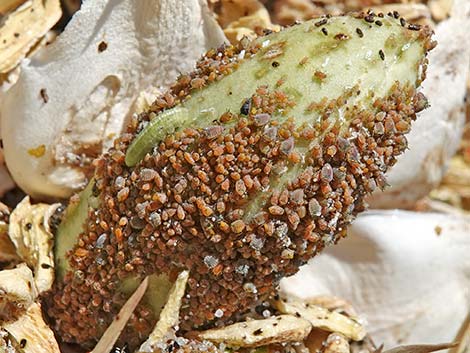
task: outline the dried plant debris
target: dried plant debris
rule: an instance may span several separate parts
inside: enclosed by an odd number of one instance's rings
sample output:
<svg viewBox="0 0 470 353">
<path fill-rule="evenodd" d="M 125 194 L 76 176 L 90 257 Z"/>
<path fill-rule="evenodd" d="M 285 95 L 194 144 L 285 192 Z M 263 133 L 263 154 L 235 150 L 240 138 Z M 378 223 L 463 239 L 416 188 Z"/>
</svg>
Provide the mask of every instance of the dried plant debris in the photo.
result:
<svg viewBox="0 0 470 353">
<path fill-rule="evenodd" d="M 306 319 L 311 323 L 313 327 L 325 330 L 331 332 L 335 332 L 341 334 L 345 337 L 357 341 L 364 339 L 366 332 L 364 327 L 359 322 L 352 318 L 350 318 L 337 312 L 331 311 L 323 307 L 298 300 L 288 300 L 283 298 L 275 302 L 275 305 L 281 313 L 289 314 Z"/>
<path fill-rule="evenodd" d="M 405 135 L 425 100 L 417 90 L 426 70 L 426 52 L 434 46 L 428 29 L 401 24 L 399 19 L 362 14 L 355 17 L 341 17 L 312 21 L 248 42 L 209 51 L 200 61 L 194 73 L 181 76 L 171 89 L 155 101 L 150 111 L 132 119 L 127 131 L 114 143 L 114 148 L 97 161 L 94 179 L 80 197 L 79 206 L 67 214 L 55 237 L 56 260 L 59 279 L 48 301 L 48 313 L 54 318 L 61 336 L 67 341 L 94 342 L 116 313 L 121 284 L 125 280 L 155 273 L 168 277 L 184 268 L 191 269 L 187 295 L 183 300 L 181 327 L 187 330 L 230 321 L 234 314 L 246 311 L 259 300 L 268 297 L 282 277 L 295 273 L 301 265 L 326 246 L 339 240 L 356 214 L 364 209 L 364 194 L 385 185 L 384 173 L 406 147 Z M 143 309 L 147 316 L 136 327 L 130 324 L 128 334 L 130 338 L 149 333 L 156 319 Z M 86 311 L 73 297 L 96 296 L 105 306 L 89 304 Z M 83 329 L 75 330 L 78 321 Z M 350 65 L 343 65 L 346 57 Z"/>
<path fill-rule="evenodd" d="M 233 43 L 234 43 L 240 40 L 245 36 L 249 38 L 255 38 L 257 33 L 261 33 L 263 31 L 280 31 L 280 25 L 274 25 L 271 21 L 270 16 L 267 10 L 259 0 L 223 0 L 217 3 L 216 11 L 218 22 L 222 27 L 227 38 Z"/>
<path fill-rule="evenodd" d="M 116 316 L 111 324 L 107 329 L 103 335 L 100 340 L 91 353 L 108 353 L 112 348 L 116 342 L 129 319 L 133 313 L 140 301 L 144 295 L 148 287 L 148 278 L 146 277 L 141 283 L 136 290 L 130 297 L 122 307 L 119 312 Z"/>
<path fill-rule="evenodd" d="M 60 18 L 62 13 L 59 0 L 28 0 L 23 3 L 12 12 L 7 15 L 0 27 L 0 73 L 7 73 L 18 65 L 21 59 L 23 59 L 33 46 L 52 28 Z"/>
<path fill-rule="evenodd" d="M 19 264 L 15 269 L 4 270 L 0 271 L 0 325 L 6 322 L 14 321 L 20 317 L 33 303 L 37 296 L 37 290 L 35 286 L 32 271 L 24 264 Z"/>
<path fill-rule="evenodd" d="M 178 74 L 192 69 L 203 52 L 224 42 L 225 37 L 204 2 L 196 0 L 184 1 L 167 0 L 146 2 L 97 0 L 85 2 L 56 40 L 31 61 L 23 63 L 17 83 L 6 92 L 0 109 L 5 156 L 8 167 L 16 183 L 31 196 L 44 199 L 65 198 L 84 186 L 93 172 L 91 161 L 108 149 L 133 113 L 134 104 L 140 92 L 150 87 L 165 88 L 176 79 Z"/>
<path fill-rule="evenodd" d="M 146 341 L 140 346 L 140 351 L 147 352 L 152 352 L 154 346 L 163 340 L 163 338 L 175 330 L 175 328 L 178 324 L 179 320 L 179 316 L 182 299 L 185 293 L 187 282 L 189 275 L 189 271 L 183 271 L 178 276 L 172 288 L 169 293 L 167 301 L 159 316 L 159 320 Z"/>
<path fill-rule="evenodd" d="M 444 344 L 414 345 L 408 345 L 400 346 L 390 349 L 384 351 L 384 353 L 429 353 L 443 350 L 455 347 L 458 345 L 455 343 L 442 343 Z"/>
<path fill-rule="evenodd" d="M 49 228 L 49 219 L 52 214 L 60 204 L 47 205 L 49 204 L 31 204 L 28 196 L 19 203 L 10 216 L 9 235 L 16 248 L 17 253 L 30 267 L 34 269 L 34 278 L 36 286 L 40 293 L 48 291 L 52 286 L 54 279 L 53 236 Z"/>
<path fill-rule="evenodd" d="M 409 212 L 408 211 L 372 211 L 359 216 L 348 230 L 349 235 L 340 246 L 332 247 L 303 268 L 296 276 L 284 279 L 281 285 L 286 295 L 307 298 L 320 293 L 334 294 L 348 299 L 368 324 L 368 332 L 376 343 L 384 343 L 386 347 L 393 347 L 406 342 L 429 342 L 431 336 L 434 342 L 449 342 L 458 341 L 456 337 L 470 310 L 470 304 L 466 292 L 470 285 L 470 280 L 466 275 L 470 269 L 470 260 L 466 254 L 470 251 L 470 218 L 461 215 Z M 442 305 L 442 298 L 448 298 L 447 305 Z M 423 274 L 429 274 L 423 282 Z"/>
<path fill-rule="evenodd" d="M 223 343 L 230 347 L 257 347 L 275 343 L 303 341 L 311 331 L 312 326 L 309 321 L 292 315 L 281 315 L 262 320 L 253 320 L 244 322 L 240 322 L 220 328 L 205 331 L 196 333 L 198 338 L 218 343 Z"/>
<path fill-rule="evenodd" d="M 20 353 L 60 353 L 59 347 L 52 331 L 43 319 L 42 315 L 41 306 L 37 303 L 33 303 L 27 308 L 26 312 L 15 321 L 1 326 L 0 331 L 0 350 L 3 345 L 11 347 L 15 349 L 10 351 L 5 352 Z M 1 337 L 1 331 L 8 334 Z"/>
<path fill-rule="evenodd" d="M 8 207 L 2 203 L 0 203 L 0 270 L 3 263 L 3 265 L 16 262 L 20 259 L 16 252 L 16 249 L 10 238 L 8 234 L 9 223 L 9 219 L 10 211 Z"/>
</svg>

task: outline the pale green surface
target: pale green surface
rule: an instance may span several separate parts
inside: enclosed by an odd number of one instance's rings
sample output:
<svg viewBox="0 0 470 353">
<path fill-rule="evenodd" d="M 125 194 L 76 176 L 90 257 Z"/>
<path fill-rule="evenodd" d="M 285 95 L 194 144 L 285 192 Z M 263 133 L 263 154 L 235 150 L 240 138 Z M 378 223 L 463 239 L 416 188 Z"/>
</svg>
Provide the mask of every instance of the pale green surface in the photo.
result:
<svg viewBox="0 0 470 353">
<path fill-rule="evenodd" d="M 68 207 L 65 214 L 66 218 L 59 226 L 55 235 L 55 241 L 54 254 L 56 269 L 56 274 L 59 279 L 62 279 L 69 267 L 68 261 L 66 259 L 66 253 L 74 247 L 80 233 L 83 232 L 83 226 L 88 216 L 88 211 L 89 207 L 98 207 L 98 203 L 97 198 L 93 197 L 92 192 L 94 180 L 91 180 L 85 189 L 81 192 L 79 203 Z"/>
<path fill-rule="evenodd" d="M 310 21 L 258 39 L 262 47 L 253 58 L 242 61 L 234 73 L 204 88 L 191 93 L 191 97 L 178 106 L 178 111 L 155 119 L 137 138 L 145 137 L 148 152 L 148 136 L 154 136 L 153 146 L 161 141 L 163 134 L 157 133 L 159 124 L 161 132 L 169 130 L 168 125 L 173 124 L 183 127 L 206 127 L 227 111 L 238 113 L 243 102 L 253 94 L 258 86 L 264 85 L 273 90 L 277 81 L 284 77 L 285 82 L 279 89 L 295 99 L 297 105 L 285 116 L 294 116 L 298 124 L 305 122 L 312 124 L 318 121 L 318 113 L 306 112 L 306 108 L 313 102 L 320 102 L 323 97 L 334 98 L 357 85 L 362 88 L 360 95 L 356 96 L 350 103 L 371 101 L 368 96 L 371 91 L 375 93 L 375 97 L 385 96 L 396 80 L 403 84 L 407 82 L 415 83 L 418 77 L 418 68 L 424 49 L 416 31 L 411 31 L 401 26 L 398 21 L 389 17 L 381 19 L 383 25 L 370 24 L 364 20 L 347 17 L 336 17 L 328 20 L 328 24 L 318 27 L 314 25 L 315 21 Z M 279 47 L 282 55 L 269 59 L 264 58 L 268 52 Z M 137 156 L 144 157 L 132 150 L 132 155 L 128 154 L 126 161 L 136 163 Z M 317 70 L 327 75 L 323 81 L 312 78 Z M 337 34 L 344 34 L 348 36 L 346 40 L 334 39 Z M 364 35 L 361 39 L 356 32 L 357 28 L 361 29 Z M 385 60 L 380 59 L 379 50 L 384 50 Z M 298 64 L 305 56 L 309 60 L 303 65 Z M 342 112 L 335 112 L 335 118 L 342 119 Z M 327 28 L 328 36 L 321 32 L 321 28 Z M 278 114 L 278 119 L 282 120 L 284 115 Z M 278 63 L 277 67 L 271 66 L 274 61 Z M 155 132 L 146 132 L 147 128 Z"/>
<path fill-rule="evenodd" d="M 347 126 L 342 109 L 356 105 L 365 109 L 371 109 L 371 91 L 375 98 L 385 97 L 395 82 L 417 84 L 421 69 L 420 64 L 425 51 L 416 31 L 410 31 L 401 26 L 398 21 L 390 18 L 381 19 L 383 26 L 368 23 L 363 20 L 346 17 L 330 18 L 327 25 L 318 27 L 311 21 L 259 39 L 263 48 L 252 58 L 242 61 L 237 70 L 221 80 L 191 94 L 190 98 L 178 106 L 155 117 L 136 139 L 126 155 L 126 164 L 134 165 L 170 132 L 186 127 L 206 127 L 226 111 L 238 113 L 243 102 L 254 94 L 257 87 L 267 85 L 269 90 L 274 90 L 277 81 L 284 77 L 285 83 L 278 88 L 296 101 L 296 106 L 288 111 L 275 113 L 276 119 L 281 121 L 291 116 L 295 117 L 296 124 L 306 123 L 313 126 L 318 120 L 318 112 L 307 112 L 306 108 L 313 102 L 319 102 L 325 97 L 332 99 L 357 86 L 361 92 L 349 99 L 345 106 L 330 114 L 331 121 L 341 121 Z M 64 259 L 67 251 L 73 248 L 87 216 L 92 187 L 92 182 L 81 194 L 81 202 L 59 227 L 56 244 L 56 261 L 60 279 L 69 267 Z M 160 311 L 171 284 L 164 276 L 152 282 L 146 296 L 156 312 Z M 301 164 L 271 184 L 280 188 L 304 169 L 305 165 Z M 261 194 L 254 197 L 246 212 L 246 218 L 250 218 L 265 201 Z M 273 46 L 283 42 L 282 55 L 271 59 L 262 58 Z M 126 293 L 138 286 L 132 279 L 127 279 L 120 288 Z M 316 70 L 327 75 L 323 81 L 312 78 Z M 346 34 L 349 39 L 339 40 L 334 38 L 339 33 Z M 307 146 L 296 145 L 296 149 L 303 154 Z M 363 39 L 357 35 L 356 28 L 360 28 L 364 34 Z M 384 50 L 385 60 L 379 58 L 379 50 Z M 303 65 L 298 64 L 305 56 L 309 60 Z M 327 37 L 320 31 L 327 27 Z M 277 67 L 271 66 L 274 61 L 278 63 Z"/>
</svg>

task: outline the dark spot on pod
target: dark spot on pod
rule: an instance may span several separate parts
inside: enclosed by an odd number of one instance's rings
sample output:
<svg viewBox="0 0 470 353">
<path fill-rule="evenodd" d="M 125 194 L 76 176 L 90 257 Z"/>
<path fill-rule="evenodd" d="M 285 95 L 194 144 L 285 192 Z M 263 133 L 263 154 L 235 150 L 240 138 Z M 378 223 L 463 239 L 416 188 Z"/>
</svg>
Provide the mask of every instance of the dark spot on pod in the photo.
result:
<svg viewBox="0 0 470 353">
<path fill-rule="evenodd" d="M 400 16 L 398 12 L 397 11 L 393 11 L 393 17 L 396 19 L 398 19 Z"/>
<path fill-rule="evenodd" d="M 48 264 L 44 263 L 42 265 L 41 263 L 41 268 L 46 269 L 48 269 L 52 267 Z"/>
<path fill-rule="evenodd" d="M 27 230 L 31 230 L 32 228 L 32 224 L 28 222 L 25 226 Z"/>
<path fill-rule="evenodd" d="M 403 25 L 403 28 L 406 24 L 406 20 L 404 18 L 400 18 L 400 23 L 402 27 Z"/>
<path fill-rule="evenodd" d="M 95 197 L 99 196 L 100 192 L 96 183 L 93 183 L 92 190 L 92 195 Z"/>
<path fill-rule="evenodd" d="M 365 15 L 364 20 L 369 23 L 373 23 L 374 21 L 374 16 L 371 14 L 370 14 L 366 16 Z"/>
<path fill-rule="evenodd" d="M 134 229 L 139 230 L 144 228 L 146 224 L 145 220 L 142 219 L 138 217 L 135 216 L 131 218 L 130 222 L 130 226 Z"/>
<path fill-rule="evenodd" d="M 27 340 L 23 338 L 23 339 L 20 340 L 20 348 L 22 348 L 22 349 L 26 347 L 27 341 Z"/>
<path fill-rule="evenodd" d="M 272 65 L 272 67 L 276 68 L 280 66 L 280 63 L 277 61 L 273 61 L 271 65 Z"/>
<path fill-rule="evenodd" d="M 376 25 L 381 26 L 384 24 L 379 20 L 376 20 L 375 23 Z"/>
<path fill-rule="evenodd" d="M 48 102 L 49 98 L 47 92 L 45 88 L 41 88 L 40 91 L 40 95 L 42 99 L 45 104 Z"/>
<path fill-rule="evenodd" d="M 328 20 L 325 18 L 315 23 L 315 26 L 318 27 L 319 27 L 326 24 Z"/>
<path fill-rule="evenodd" d="M 379 55 L 381 59 L 381 60 L 385 60 L 385 55 L 382 49 L 379 50 Z"/>
<path fill-rule="evenodd" d="M 322 32 L 325 36 L 328 35 L 328 32 L 326 28 L 324 26 L 321 30 Z"/>
<path fill-rule="evenodd" d="M 336 35 L 335 34 L 334 39 L 339 40 L 345 40 L 349 39 L 349 36 L 346 34 L 340 33 Z"/>
<path fill-rule="evenodd" d="M 407 28 L 410 30 L 419 31 L 421 28 L 421 26 L 417 24 L 409 24 Z"/>
<path fill-rule="evenodd" d="M 253 335 L 257 336 L 262 334 L 263 332 L 264 331 L 260 328 L 256 330 L 253 332 Z"/>
<path fill-rule="evenodd" d="M 295 312 L 295 316 L 298 318 L 302 317 L 300 316 L 302 315 L 298 312 Z"/>
<path fill-rule="evenodd" d="M 245 101 L 242 105 L 240 109 L 240 113 L 243 115 L 248 115 L 251 109 L 251 98 L 246 100 Z"/>
<path fill-rule="evenodd" d="M 101 53 L 103 52 L 107 49 L 108 45 L 105 41 L 101 41 L 98 46 L 98 52 Z"/>
<path fill-rule="evenodd" d="M 361 39 L 363 37 L 363 33 L 361 29 L 360 28 L 356 28 L 356 32 Z"/>
</svg>

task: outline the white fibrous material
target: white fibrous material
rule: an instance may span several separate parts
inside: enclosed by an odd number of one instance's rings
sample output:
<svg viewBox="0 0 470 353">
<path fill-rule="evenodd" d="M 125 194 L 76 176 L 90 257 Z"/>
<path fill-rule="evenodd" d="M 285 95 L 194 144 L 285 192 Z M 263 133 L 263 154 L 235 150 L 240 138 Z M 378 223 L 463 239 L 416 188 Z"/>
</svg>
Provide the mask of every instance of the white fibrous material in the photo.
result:
<svg viewBox="0 0 470 353">
<path fill-rule="evenodd" d="M 334 295 L 348 300 L 364 320 L 368 332 L 377 344 L 383 343 L 389 348 L 402 344 L 454 342 L 470 310 L 470 234 L 470 217 L 443 214 L 385 210 L 366 213 L 358 217 L 350 228 L 348 237 L 312 260 L 294 276 L 283 280 L 281 284 L 284 292 L 304 298 L 319 295 Z"/>
<path fill-rule="evenodd" d="M 430 107 L 418 115 L 418 119 L 413 123 L 411 131 L 407 138 L 409 142 L 409 150 L 403 155 L 398 158 L 398 162 L 387 175 L 387 181 L 391 186 L 383 192 L 377 191 L 369 201 L 373 208 L 411 208 L 417 200 L 427 195 L 432 189 L 438 185 L 444 175 L 450 159 L 457 150 L 462 133 L 465 120 L 465 109 L 466 83 L 469 76 L 470 60 L 470 41 L 468 35 L 470 31 L 470 2 L 466 0 L 455 0 L 451 16 L 437 25 L 435 29 L 435 38 L 438 43 L 437 47 L 428 54 L 429 62 L 426 80 L 423 83 L 423 92 L 428 99 Z"/>
<path fill-rule="evenodd" d="M 137 99 L 142 91 L 153 92 L 167 88 L 181 72 L 191 71 L 197 60 L 205 51 L 224 42 L 225 37 L 203 0 L 176 1 L 170 0 L 132 1 L 93 0 L 84 2 L 80 11 L 76 13 L 64 31 L 53 44 L 45 48 L 32 58 L 23 61 L 18 81 L 4 95 L 0 109 L 2 134 L 7 166 L 18 185 L 33 197 L 45 199 L 64 198 L 85 185 L 91 161 L 112 145 L 112 141 L 120 134 L 126 121 L 143 103 Z"/>
</svg>

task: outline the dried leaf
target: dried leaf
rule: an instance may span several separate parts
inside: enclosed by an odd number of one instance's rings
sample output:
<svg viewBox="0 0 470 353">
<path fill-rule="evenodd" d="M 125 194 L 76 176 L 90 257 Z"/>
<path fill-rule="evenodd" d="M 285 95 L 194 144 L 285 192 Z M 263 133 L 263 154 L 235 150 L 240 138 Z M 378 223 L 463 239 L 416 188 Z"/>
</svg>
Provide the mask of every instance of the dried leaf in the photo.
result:
<svg viewBox="0 0 470 353">
<path fill-rule="evenodd" d="M 456 346 L 458 344 L 454 343 L 444 343 L 442 344 L 435 344 L 429 345 L 425 344 L 421 345 L 409 345 L 399 346 L 385 351 L 382 353 L 429 353 L 442 350 L 451 348 Z"/>
<path fill-rule="evenodd" d="M 15 320 L 33 303 L 37 296 L 37 290 L 35 286 L 32 272 L 25 264 L 21 264 L 13 269 L 0 271 L 0 323 L 3 321 L 10 321 Z"/>
<path fill-rule="evenodd" d="M 9 235 L 17 250 L 18 255 L 34 270 L 34 277 L 39 293 L 42 293 L 50 289 L 54 280 L 53 235 L 48 228 L 48 219 L 59 205 L 38 204 L 32 205 L 30 203 L 29 197 L 25 197 L 17 206 L 13 211 L 10 217 L 9 231 Z"/>
<path fill-rule="evenodd" d="M 247 347 L 257 347 L 275 343 L 281 343 L 295 341 L 303 341 L 308 335 L 312 328 L 311 324 L 307 320 L 290 315 L 282 315 L 262 320 L 255 320 L 236 323 L 228 326 L 196 333 L 199 338 L 205 340 L 217 343 L 223 343 L 228 346 Z"/>
<path fill-rule="evenodd" d="M 249 38 L 255 38 L 257 32 L 264 29 L 269 29 L 275 31 L 280 30 L 280 26 L 274 25 L 271 21 L 269 13 L 262 3 L 257 0 L 228 0 L 221 1 L 220 12 L 218 17 L 218 21 L 224 29 L 224 32 L 227 38 L 233 43 L 238 41 L 245 36 Z"/>
<path fill-rule="evenodd" d="M 469 313 L 461 328 L 456 337 L 455 342 L 458 342 L 458 345 L 457 345 L 451 349 L 450 349 L 448 353 L 466 353 L 470 352 L 470 311 Z"/>
<path fill-rule="evenodd" d="M 324 344 L 324 353 L 350 353 L 350 347 L 348 341 L 345 337 L 340 334 L 336 333 L 331 333 L 328 337 Z"/>
<path fill-rule="evenodd" d="M 146 341 L 140 346 L 140 351 L 147 352 L 151 352 L 153 345 L 163 339 L 178 324 L 179 318 L 179 313 L 183 297 L 185 292 L 187 281 L 189 277 L 189 271 L 183 271 L 178 276 L 176 281 L 168 295 L 168 299 L 162 311 L 161 311 L 159 319 L 156 325 Z"/>
<path fill-rule="evenodd" d="M 0 73 L 5 73 L 13 69 L 28 52 L 36 42 L 52 28 L 60 18 L 62 13 L 59 0 L 29 0 L 9 15 L 0 30 Z"/>
<path fill-rule="evenodd" d="M 124 327 L 142 298 L 143 297 L 148 286 L 148 276 L 142 282 L 137 289 L 126 302 L 121 309 L 114 320 L 105 332 L 91 353 L 109 353 L 113 347 Z"/>
<path fill-rule="evenodd" d="M 44 321 L 42 315 L 41 307 L 39 303 L 33 303 L 28 309 L 25 314 L 20 317 L 17 321 L 7 324 L 2 327 L 5 331 L 9 333 L 19 345 L 21 349 L 20 353 L 60 353 L 58 345 L 53 332 Z"/>
<path fill-rule="evenodd" d="M 322 329 L 331 332 L 340 333 L 349 338 L 356 341 L 362 340 L 366 334 L 364 327 L 356 321 L 346 316 L 319 306 L 300 301 L 290 300 L 280 300 L 275 302 L 275 305 L 280 312 L 298 316 L 307 320 L 311 323 L 313 327 Z"/>
</svg>

